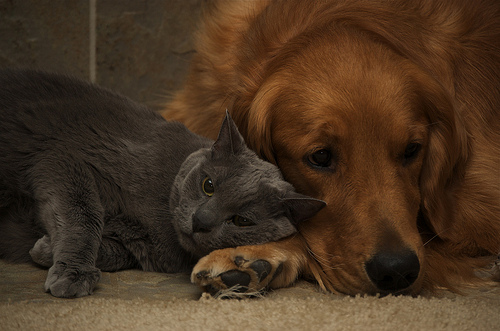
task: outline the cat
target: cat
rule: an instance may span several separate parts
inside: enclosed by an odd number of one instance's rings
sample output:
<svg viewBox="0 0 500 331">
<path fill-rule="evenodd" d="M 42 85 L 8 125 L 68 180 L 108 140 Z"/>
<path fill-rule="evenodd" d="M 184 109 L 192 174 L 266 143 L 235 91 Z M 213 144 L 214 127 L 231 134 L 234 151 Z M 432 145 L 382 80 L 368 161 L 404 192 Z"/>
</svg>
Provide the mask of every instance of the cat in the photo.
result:
<svg viewBox="0 0 500 331">
<path fill-rule="evenodd" d="M 15 262 L 32 261 L 49 268 L 45 286 L 46 291 L 57 297 L 79 297 L 91 294 L 103 271 L 113 271 L 130 268 L 171 273 L 189 271 L 199 258 L 217 249 L 275 241 L 295 233 L 297 224 L 311 217 L 325 206 L 324 202 L 296 193 L 292 185 L 284 180 L 277 167 L 260 159 L 247 146 L 227 112 L 216 142 L 190 132 L 180 123 L 166 121 L 154 111 L 114 92 L 68 76 L 28 70 L 5 70 L 0 72 L 0 258 Z"/>
</svg>

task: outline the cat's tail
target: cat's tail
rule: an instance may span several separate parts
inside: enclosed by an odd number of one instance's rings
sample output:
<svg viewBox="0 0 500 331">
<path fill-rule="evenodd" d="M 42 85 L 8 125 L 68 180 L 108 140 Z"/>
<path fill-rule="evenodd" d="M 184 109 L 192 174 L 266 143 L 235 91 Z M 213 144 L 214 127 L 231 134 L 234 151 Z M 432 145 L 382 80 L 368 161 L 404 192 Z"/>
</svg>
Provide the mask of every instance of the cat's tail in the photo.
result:
<svg viewBox="0 0 500 331">
<path fill-rule="evenodd" d="M 34 220 L 35 216 L 35 209 L 32 204 L 20 201 L 8 203 L 3 198 L 0 204 L 0 258 L 12 262 L 20 263 L 25 262 L 33 262 L 29 252 L 39 238 L 43 237 L 43 232 L 41 228 L 37 227 Z"/>
</svg>

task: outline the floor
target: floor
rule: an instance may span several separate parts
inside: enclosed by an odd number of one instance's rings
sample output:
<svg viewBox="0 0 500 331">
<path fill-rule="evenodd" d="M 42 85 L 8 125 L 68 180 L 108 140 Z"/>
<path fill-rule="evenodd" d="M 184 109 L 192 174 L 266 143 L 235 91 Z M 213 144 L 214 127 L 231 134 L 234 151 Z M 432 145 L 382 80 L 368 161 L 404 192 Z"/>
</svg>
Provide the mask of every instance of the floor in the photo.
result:
<svg viewBox="0 0 500 331">
<path fill-rule="evenodd" d="M 138 270 L 127 270 L 125 271 L 111 273 L 103 272 L 101 279 L 94 293 L 95 296 L 103 298 L 114 297 L 112 298 L 133 299 L 140 297 L 147 297 L 153 300 L 171 299 L 172 297 L 197 300 L 201 295 L 202 291 L 197 287 L 191 284 L 187 274 L 167 274 L 150 272 L 146 272 Z M 45 292 L 43 286 L 48 271 L 28 264 L 10 264 L 0 261 L 0 302 L 13 302 L 22 301 L 28 299 L 38 301 L 47 301 L 58 300 Z"/>
<path fill-rule="evenodd" d="M 203 293 L 200 288 L 190 283 L 189 274 L 171 274 L 148 272 L 137 270 L 125 270 L 111 273 L 103 271 L 101 279 L 92 296 L 96 298 L 135 299 L 167 301 L 174 298 L 178 299 L 199 300 Z M 52 296 L 44 291 L 43 286 L 48 271 L 29 264 L 11 264 L 0 260 L 0 304 L 9 302 L 34 301 L 51 302 L 63 300 Z M 320 292 L 316 286 L 301 280 L 296 286 L 290 288 L 278 290 L 268 295 L 283 297 L 323 297 L 328 295 Z"/>
</svg>

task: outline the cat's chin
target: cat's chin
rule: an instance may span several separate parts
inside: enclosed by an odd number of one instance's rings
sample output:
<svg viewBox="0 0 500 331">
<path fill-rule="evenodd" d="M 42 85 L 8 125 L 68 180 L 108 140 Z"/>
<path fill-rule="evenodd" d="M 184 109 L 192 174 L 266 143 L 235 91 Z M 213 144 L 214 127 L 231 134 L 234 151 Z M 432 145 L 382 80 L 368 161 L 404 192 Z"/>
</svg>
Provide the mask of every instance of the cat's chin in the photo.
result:
<svg viewBox="0 0 500 331">
<path fill-rule="evenodd" d="M 205 247 L 204 249 L 199 247 L 198 241 L 196 239 L 197 234 L 193 233 L 187 234 L 188 233 L 179 232 L 178 235 L 180 245 L 188 252 L 192 254 L 197 257 L 201 257 L 206 255 L 211 252 Z"/>
</svg>

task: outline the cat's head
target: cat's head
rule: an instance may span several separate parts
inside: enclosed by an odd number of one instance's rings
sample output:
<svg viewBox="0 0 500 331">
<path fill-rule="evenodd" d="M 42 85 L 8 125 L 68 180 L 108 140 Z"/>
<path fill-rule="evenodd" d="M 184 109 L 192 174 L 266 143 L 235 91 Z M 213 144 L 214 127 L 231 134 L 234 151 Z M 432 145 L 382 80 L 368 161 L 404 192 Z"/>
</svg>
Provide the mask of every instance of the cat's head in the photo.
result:
<svg viewBox="0 0 500 331">
<path fill-rule="evenodd" d="M 298 223 L 312 217 L 325 206 L 325 202 L 296 193 L 292 185 L 284 180 L 278 168 L 272 164 L 259 159 L 257 155 L 247 147 L 235 124 L 227 113 L 218 136 L 211 148 L 202 149 L 188 156 L 175 180 L 170 202 L 174 225 L 182 247 L 196 256 L 203 256 L 214 250 L 223 248 L 265 243 L 271 241 L 275 241 L 295 233 Z"/>
</svg>

